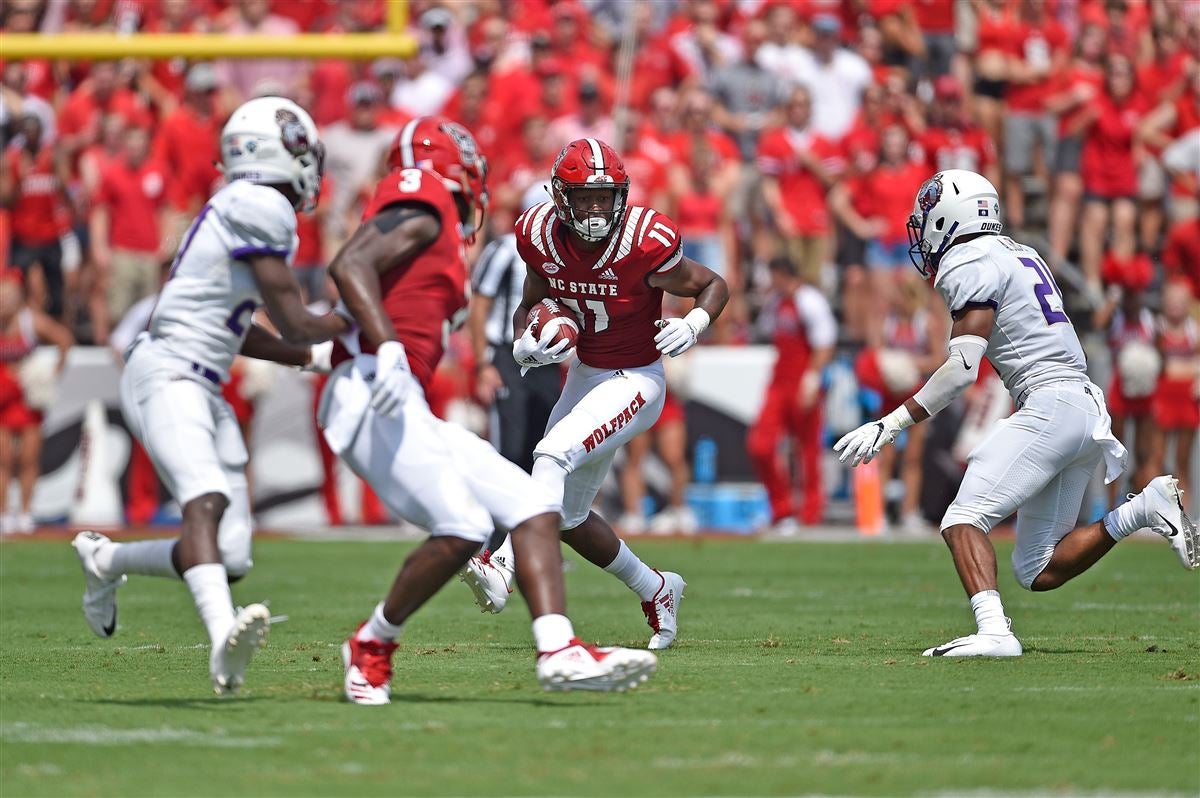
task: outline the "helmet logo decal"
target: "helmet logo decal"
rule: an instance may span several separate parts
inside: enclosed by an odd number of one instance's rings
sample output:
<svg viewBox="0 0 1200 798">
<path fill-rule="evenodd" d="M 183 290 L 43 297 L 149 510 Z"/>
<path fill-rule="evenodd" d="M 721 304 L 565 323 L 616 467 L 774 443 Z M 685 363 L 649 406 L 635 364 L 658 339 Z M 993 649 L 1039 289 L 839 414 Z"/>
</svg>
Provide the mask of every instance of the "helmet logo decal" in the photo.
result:
<svg viewBox="0 0 1200 798">
<path fill-rule="evenodd" d="M 279 108 L 275 114 L 275 120 L 279 124 L 281 133 L 281 140 L 286 151 L 294 157 L 298 157 L 308 154 L 311 150 L 311 145 L 308 134 L 297 115 L 288 108 Z"/>
<path fill-rule="evenodd" d="M 940 175 L 934 175 L 921 186 L 918 193 L 918 204 L 924 214 L 929 214 L 940 201 L 942 197 L 943 188 L 941 182 Z"/>
</svg>

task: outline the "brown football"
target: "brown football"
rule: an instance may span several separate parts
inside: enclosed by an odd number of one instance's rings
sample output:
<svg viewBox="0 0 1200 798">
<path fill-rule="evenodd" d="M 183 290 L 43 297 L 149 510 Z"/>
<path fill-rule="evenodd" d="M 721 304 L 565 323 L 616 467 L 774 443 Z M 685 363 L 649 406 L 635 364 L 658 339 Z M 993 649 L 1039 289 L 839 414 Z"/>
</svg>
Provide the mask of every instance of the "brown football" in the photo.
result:
<svg viewBox="0 0 1200 798">
<path fill-rule="evenodd" d="M 565 349 L 570 349 L 576 346 L 579 334 L 578 324 L 572 314 L 564 309 L 552 299 L 546 298 L 533 307 L 528 314 L 527 321 L 535 340 L 542 341 L 545 336 L 553 336 L 549 345 L 553 346 L 565 339 L 570 342 Z"/>
</svg>

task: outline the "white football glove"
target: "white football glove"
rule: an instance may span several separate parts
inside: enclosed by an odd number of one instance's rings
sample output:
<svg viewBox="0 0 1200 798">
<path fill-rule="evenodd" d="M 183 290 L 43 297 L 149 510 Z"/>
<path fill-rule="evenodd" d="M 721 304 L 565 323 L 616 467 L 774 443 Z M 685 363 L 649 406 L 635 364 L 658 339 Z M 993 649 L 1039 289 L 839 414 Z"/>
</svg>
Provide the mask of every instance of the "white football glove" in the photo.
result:
<svg viewBox="0 0 1200 798">
<path fill-rule="evenodd" d="M 834 451 L 840 453 L 840 462 L 849 464 L 854 467 L 862 463 L 868 463 L 888 444 L 892 443 L 900 432 L 913 423 L 912 417 L 903 405 L 879 420 L 867 423 L 845 435 L 834 445 Z"/>
<path fill-rule="evenodd" d="M 654 338 L 657 348 L 662 354 L 676 357 L 691 348 L 696 342 L 698 338 L 708 327 L 711 321 L 708 313 L 700 308 L 695 308 L 684 317 L 661 320 L 654 323 L 661 330 Z"/>
<path fill-rule="evenodd" d="M 514 360 L 525 369 L 533 368 L 551 364 L 559 363 L 569 358 L 574 352 L 574 347 L 568 349 L 569 341 L 565 339 L 550 347 L 549 340 L 540 341 L 533 336 L 532 327 L 527 327 L 521 337 L 514 341 L 513 350 Z"/>
<path fill-rule="evenodd" d="M 302 367 L 303 371 L 326 375 L 330 373 L 332 369 L 331 359 L 334 345 L 333 341 L 326 341 L 310 346 L 309 363 Z"/>
<path fill-rule="evenodd" d="M 380 415 L 393 418 L 399 415 L 405 399 L 410 389 L 412 378 L 404 346 L 399 341 L 386 341 L 379 346 L 376 353 L 376 371 L 372 386 L 371 407 Z"/>
</svg>

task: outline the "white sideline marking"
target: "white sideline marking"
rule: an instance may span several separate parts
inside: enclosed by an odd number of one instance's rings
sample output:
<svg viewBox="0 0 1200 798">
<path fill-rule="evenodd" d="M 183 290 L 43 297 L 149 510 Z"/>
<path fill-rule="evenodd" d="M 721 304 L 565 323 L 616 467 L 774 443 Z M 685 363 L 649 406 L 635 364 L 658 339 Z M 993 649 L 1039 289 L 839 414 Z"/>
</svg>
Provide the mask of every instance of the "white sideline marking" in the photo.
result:
<svg viewBox="0 0 1200 798">
<path fill-rule="evenodd" d="M 0 738 L 9 743 L 76 744 L 103 746 L 124 745 L 132 743 L 174 743 L 219 748 L 274 747 L 282 745 L 282 737 L 237 737 L 211 732 L 163 726 L 159 727 L 122 729 L 103 726 L 49 727 L 18 722 L 0 725 Z"/>
</svg>

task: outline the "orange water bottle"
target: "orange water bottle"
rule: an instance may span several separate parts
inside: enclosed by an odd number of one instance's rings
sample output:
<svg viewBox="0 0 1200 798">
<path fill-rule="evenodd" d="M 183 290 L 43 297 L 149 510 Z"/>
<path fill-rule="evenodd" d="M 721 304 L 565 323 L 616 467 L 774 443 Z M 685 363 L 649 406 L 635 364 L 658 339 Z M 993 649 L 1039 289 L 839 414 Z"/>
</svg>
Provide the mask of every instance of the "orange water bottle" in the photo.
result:
<svg viewBox="0 0 1200 798">
<path fill-rule="evenodd" d="M 860 535 L 875 536 L 882 534 L 884 527 L 884 506 L 881 474 L 877 461 L 874 460 L 852 469 L 856 520 Z"/>
</svg>

